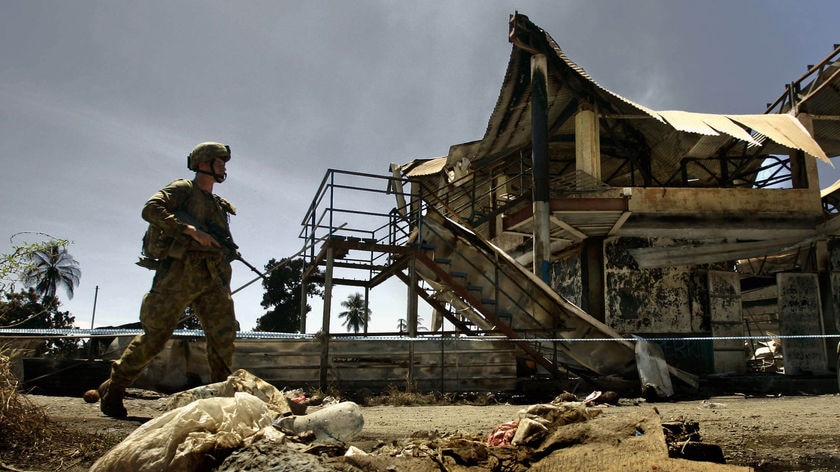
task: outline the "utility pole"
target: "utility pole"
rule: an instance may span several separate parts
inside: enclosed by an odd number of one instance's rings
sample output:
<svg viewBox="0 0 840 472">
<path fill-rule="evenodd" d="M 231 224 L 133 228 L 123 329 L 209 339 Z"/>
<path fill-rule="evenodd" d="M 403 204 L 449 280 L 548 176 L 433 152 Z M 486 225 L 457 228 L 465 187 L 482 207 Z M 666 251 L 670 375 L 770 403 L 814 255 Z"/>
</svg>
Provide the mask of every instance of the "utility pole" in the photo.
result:
<svg viewBox="0 0 840 472">
<path fill-rule="evenodd" d="M 90 329 L 94 329 L 94 325 L 96 309 L 98 295 L 99 288 L 98 284 L 95 288 L 95 292 Z M 94 356 L 93 348 L 94 344 L 94 339 L 92 335 L 89 340 L 89 360 L 93 360 Z"/>
</svg>

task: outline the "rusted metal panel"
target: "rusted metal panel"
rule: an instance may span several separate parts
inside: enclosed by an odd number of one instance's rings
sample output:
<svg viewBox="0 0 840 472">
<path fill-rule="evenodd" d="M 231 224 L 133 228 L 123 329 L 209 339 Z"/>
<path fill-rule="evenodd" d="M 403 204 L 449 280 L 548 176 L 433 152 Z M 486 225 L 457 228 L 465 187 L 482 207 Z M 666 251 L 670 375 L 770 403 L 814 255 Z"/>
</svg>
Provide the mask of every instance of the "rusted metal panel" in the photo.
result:
<svg viewBox="0 0 840 472">
<path fill-rule="evenodd" d="M 765 136 L 785 148 L 801 150 L 828 163 L 831 163 L 825 153 L 814 140 L 798 119 L 791 115 L 785 114 L 771 114 L 769 115 L 725 115 L 729 118 Z"/>
<path fill-rule="evenodd" d="M 447 162 L 447 156 L 434 158 L 414 165 L 412 162 L 413 166 L 404 172 L 407 177 L 416 177 L 437 174 L 443 170 Z"/>
<path fill-rule="evenodd" d="M 732 137 L 746 142 L 750 145 L 760 145 L 747 131 L 725 116 L 721 115 L 698 113 L 694 113 L 682 111 L 659 111 L 658 113 L 676 129 L 688 132 L 700 133 L 711 136 L 717 136 L 718 132 L 726 134 Z"/>
</svg>

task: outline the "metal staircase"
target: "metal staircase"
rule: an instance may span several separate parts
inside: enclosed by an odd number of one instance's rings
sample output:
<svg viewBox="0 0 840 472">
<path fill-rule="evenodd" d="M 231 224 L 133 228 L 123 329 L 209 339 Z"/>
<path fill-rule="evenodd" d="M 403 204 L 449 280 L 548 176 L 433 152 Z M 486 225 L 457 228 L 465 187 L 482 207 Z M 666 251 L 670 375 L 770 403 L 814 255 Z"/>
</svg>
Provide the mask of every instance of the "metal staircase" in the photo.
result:
<svg viewBox="0 0 840 472">
<path fill-rule="evenodd" d="M 470 336 L 505 336 L 552 375 L 569 372 L 588 377 L 612 375 L 627 378 L 635 377 L 634 347 L 617 333 L 556 293 L 552 288 L 491 243 L 460 216 L 466 207 L 475 224 L 485 224 L 487 215 L 476 210 L 475 202 L 488 197 L 476 194 L 476 185 L 462 185 L 449 194 L 425 191 L 423 185 L 415 185 L 416 194 L 401 193 L 410 180 L 356 173 L 329 170 L 322 183 L 304 220 L 301 236 L 309 246 L 309 251 L 302 251 L 310 267 L 304 278 L 312 276 L 321 265 L 364 273 L 361 279 L 331 277 L 330 282 L 371 288 L 391 277 L 399 278 L 461 333 Z M 392 199 L 379 198 L 376 193 L 411 197 L 404 206 L 373 208 Z M 493 210 L 498 212 L 524 202 L 508 198 L 506 204 Z M 371 196 L 369 202 L 359 195 Z"/>
<path fill-rule="evenodd" d="M 517 263 L 503 252 L 465 227 L 430 209 L 422 219 L 417 234 L 418 240 L 408 242 L 417 245 L 417 270 L 420 277 L 438 292 L 451 292 L 470 309 L 467 316 L 474 325 L 489 327 L 512 340 L 527 354 L 550 372 L 574 371 L 579 374 L 615 375 L 626 376 L 635 372 L 634 348 L 629 342 L 619 340 L 621 336 L 606 325 L 596 320 L 558 294 L 550 287 Z"/>
</svg>

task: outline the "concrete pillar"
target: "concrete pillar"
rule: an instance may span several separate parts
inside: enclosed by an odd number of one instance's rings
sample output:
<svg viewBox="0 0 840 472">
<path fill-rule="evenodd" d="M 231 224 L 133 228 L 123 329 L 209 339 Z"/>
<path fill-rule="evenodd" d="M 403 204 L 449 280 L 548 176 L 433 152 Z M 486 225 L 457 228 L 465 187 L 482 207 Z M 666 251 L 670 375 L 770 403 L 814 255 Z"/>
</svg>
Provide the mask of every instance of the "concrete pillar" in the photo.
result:
<svg viewBox="0 0 840 472">
<path fill-rule="evenodd" d="M 708 275 L 709 306 L 712 335 L 719 338 L 744 337 L 744 326 L 739 275 L 733 272 L 710 271 Z M 714 373 L 741 374 L 746 373 L 746 353 L 743 339 L 722 339 L 713 341 Z"/>
<path fill-rule="evenodd" d="M 576 170 L 583 171 L 599 180 L 602 178 L 601 173 L 600 144 L 600 129 L 596 106 L 582 100 L 579 105 L 579 109 L 575 116 L 575 136 Z"/>
<path fill-rule="evenodd" d="M 588 238 L 583 241 L 583 249 L 581 254 L 582 296 L 582 307 L 591 315 L 600 321 L 605 322 L 604 275 L 603 238 Z M 576 171 L 582 171 L 596 179 L 601 180 L 600 147 L 600 134 L 598 117 L 596 107 L 582 99 L 575 117 L 575 141 Z M 578 182 L 579 189 L 584 189 L 588 184 L 589 179 L 585 178 Z"/>
<path fill-rule="evenodd" d="M 533 272 L 546 282 L 550 283 L 550 260 L 551 256 L 550 241 L 549 172 L 548 137 L 547 65 L 546 55 L 539 54 L 531 57 L 531 102 L 533 178 L 533 213 L 534 217 L 533 240 L 534 257 L 533 264 Z"/>
<path fill-rule="evenodd" d="M 777 273 L 778 301 L 780 320 L 780 336 L 790 336 L 824 335 L 824 331 L 818 274 L 792 273 Z M 785 375 L 800 375 L 804 373 L 826 373 L 828 369 L 828 360 L 825 343 L 822 338 L 797 338 L 782 340 Z"/>
</svg>

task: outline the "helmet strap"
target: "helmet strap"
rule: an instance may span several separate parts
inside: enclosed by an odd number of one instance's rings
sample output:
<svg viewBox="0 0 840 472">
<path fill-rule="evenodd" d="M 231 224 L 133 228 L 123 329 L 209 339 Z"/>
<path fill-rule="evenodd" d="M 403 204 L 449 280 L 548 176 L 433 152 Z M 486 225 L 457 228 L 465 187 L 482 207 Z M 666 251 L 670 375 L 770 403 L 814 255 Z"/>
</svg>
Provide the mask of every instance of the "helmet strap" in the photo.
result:
<svg viewBox="0 0 840 472">
<path fill-rule="evenodd" d="M 210 166 L 212 171 L 208 171 L 200 169 L 200 168 L 196 170 L 196 173 L 200 173 L 213 176 L 217 183 L 221 183 L 225 181 L 228 173 L 217 174 L 214 169 L 215 158 Z"/>
</svg>

